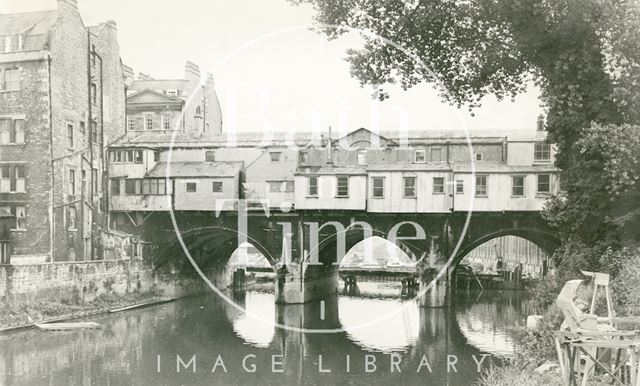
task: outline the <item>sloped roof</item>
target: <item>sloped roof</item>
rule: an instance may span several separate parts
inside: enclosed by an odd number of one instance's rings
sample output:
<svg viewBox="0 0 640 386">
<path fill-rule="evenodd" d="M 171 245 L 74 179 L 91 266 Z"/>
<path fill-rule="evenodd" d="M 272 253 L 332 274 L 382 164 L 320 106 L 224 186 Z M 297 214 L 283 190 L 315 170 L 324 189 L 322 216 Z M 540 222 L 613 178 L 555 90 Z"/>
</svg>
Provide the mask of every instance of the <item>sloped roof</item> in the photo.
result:
<svg viewBox="0 0 640 386">
<path fill-rule="evenodd" d="M 232 177 L 244 167 L 244 162 L 240 161 L 226 162 L 192 162 L 173 162 L 169 163 L 163 162 L 158 163 L 154 168 L 147 173 L 147 177 L 164 177 L 168 176 L 174 178 L 205 177 Z"/>
<path fill-rule="evenodd" d="M 326 165 L 322 166 L 304 166 L 298 167 L 295 174 L 298 175 L 361 175 L 366 175 L 366 170 L 364 166 L 337 166 Z"/>
<path fill-rule="evenodd" d="M 395 162 L 393 163 L 389 163 L 369 164 L 367 167 L 367 171 L 408 171 L 406 172 L 415 171 L 446 171 L 451 170 L 451 165 L 446 162 L 429 162 L 421 163 L 399 162 Z"/>
<path fill-rule="evenodd" d="M 176 103 L 181 105 L 185 102 L 182 99 L 163 94 L 154 90 L 150 89 L 145 89 L 127 97 L 126 104 L 149 103 Z"/>
<path fill-rule="evenodd" d="M 57 10 L 51 10 L 49 11 L 30 12 L 6 14 L 0 14 L 0 36 L 14 35 L 19 34 L 23 34 L 23 50 L 37 50 L 46 48 L 48 41 L 48 33 L 57 21 Z"/>
<path fill-rule="evenodd" d="M 558 170 L 551 161 L 549 164 L 519 165 L 507 165 L 507 163 L 486 161 L 478 161 L 474 163 L 476 173 L 490 172 L 494 173 L 498 173 L 502 172 L 507 173 L 517 173 L 521 172 L 524 173 L 547 172 L 557 172 Z M 472 172 L 472 163 L 455 163 L 452 168 L 456 172 Z"/>
</svg>

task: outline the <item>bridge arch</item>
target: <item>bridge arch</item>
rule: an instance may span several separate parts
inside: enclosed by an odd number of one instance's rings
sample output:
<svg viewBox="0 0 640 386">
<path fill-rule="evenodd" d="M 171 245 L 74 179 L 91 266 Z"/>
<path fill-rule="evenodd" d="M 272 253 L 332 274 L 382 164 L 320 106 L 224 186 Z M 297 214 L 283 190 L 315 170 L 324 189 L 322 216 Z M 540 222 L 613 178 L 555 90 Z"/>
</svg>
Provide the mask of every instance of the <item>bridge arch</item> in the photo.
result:
<svg viewBox="0 0 640 386">
<path fill-rule="evenodd" d="M 511 229 L 503 229 L 482 235 L 462 244 L 451 265 L 455 269 L 460 263 L 465 256 L 478 247 L 487 242 L 500 237 L 507 236 L 516 236 L 531 242 L 540 248 L 550 256 L 560 245 L 560 240 L 556 235 L 548 231 L 534 228 L 513 228 Z"/>
<path fill-rule="evenodd" d="M 224 268 L 232 255 L 238 248 L 238 234 L 235 229 L 213 225 L 194 228 L 183 232 L 179 236 L 193 259 L 203 271 L 209 268 Z M 178 263 L 179 267 L 183 268 L 190 265 L 178 235 L 175 235 L 163 243 L 163 249 L 156 252 L 154 259 L 156 266 L 170 265 Z M 250 235 L 246 236 L 247 242 L 256 248 L 266 259 L 276 273 L 276 265 L 279 259 L 257 240 Z M 178 262 L 176 257 L 181 258 Z"/>
</svg>

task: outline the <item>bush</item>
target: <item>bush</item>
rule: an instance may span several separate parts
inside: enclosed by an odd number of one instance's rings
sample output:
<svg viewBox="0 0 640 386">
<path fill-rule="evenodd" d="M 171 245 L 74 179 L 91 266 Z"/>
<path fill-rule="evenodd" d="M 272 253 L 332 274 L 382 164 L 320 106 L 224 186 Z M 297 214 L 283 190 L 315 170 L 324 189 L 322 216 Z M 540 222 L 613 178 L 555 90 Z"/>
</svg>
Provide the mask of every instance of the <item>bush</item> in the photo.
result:
<svg viewBox="0 0 640 386">
<path fill-rule="evenodd" d="M 610 248 L 608 248 L 601 258 L 601 264 L 613 277 L 610 283 L 610 287 L 616 308 L 625 310 L 627 315 L 640 314 L 640 248 L 636 249 L 623 248 L 615 251 Z"/>
<path fill-rule="evenodd" d="M 536 331 L 529 330 L 525 328 L 516 329 L 514 334 L 515 346 L 515 351 L 513 361 L 517 366 L 524 368 L 535 368 L 546 362 L 557 360 L 552 331 L 558 330 L 564 318 L 559 309 L 554 304 L 544 313 Z"/>
<path fill-rule="evenodd" d="M 531 369 L 523 368 L 512 363 L 508 363 L 507 365 L 502 367 L 496 366 L 492 366 L 485 371 L 476 385 L 481 386 L 512 386 L 516 385 L 521 386 L 563 386 L 562 378 L 557 374 L 553 373 L 539 374 Z"/>
</svg>

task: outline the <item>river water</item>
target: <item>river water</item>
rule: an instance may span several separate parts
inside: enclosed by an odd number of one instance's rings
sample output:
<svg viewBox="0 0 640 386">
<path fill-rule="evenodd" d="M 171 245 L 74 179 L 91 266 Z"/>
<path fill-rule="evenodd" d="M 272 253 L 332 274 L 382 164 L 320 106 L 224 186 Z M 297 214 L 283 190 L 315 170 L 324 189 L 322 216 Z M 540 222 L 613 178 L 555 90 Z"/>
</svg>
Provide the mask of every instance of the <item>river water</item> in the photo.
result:
<svg viewBox="0 0 640 386">
<path fill-rule="evenodd" d="M 459 294 L 454 308 L 423 308 L 414 301 L 393 297 L 394 291 L 380 284 L 358 283 L 362 290 L 358 296 L 339 295 L 332 303 L 288 306 L 275 305 L 273 293 L 252 291 L 230 294 L 246 313 L 236 309 L 214 294 L 180 300 L 157 306 L 89 318 L 105 327 L 101 330 L 62 332 L 23 331 L 0 336 L 0 385 L 213 385 L 354 384 L 381 385 L 398 384 L 467 385 L 474 383 L 480 375 L 477 370 L 499 361 L 513 352 L 512 328 L 525 323 L 528 305 L 519 292 L 492 292 Z M 343 331 L 329 334 L 307 333 L 274 328 L 274 321 L 291 326 L 310 328 L 338 328 Z M 258 320 L 249 315 L 259 315 Z"/>
</svg>

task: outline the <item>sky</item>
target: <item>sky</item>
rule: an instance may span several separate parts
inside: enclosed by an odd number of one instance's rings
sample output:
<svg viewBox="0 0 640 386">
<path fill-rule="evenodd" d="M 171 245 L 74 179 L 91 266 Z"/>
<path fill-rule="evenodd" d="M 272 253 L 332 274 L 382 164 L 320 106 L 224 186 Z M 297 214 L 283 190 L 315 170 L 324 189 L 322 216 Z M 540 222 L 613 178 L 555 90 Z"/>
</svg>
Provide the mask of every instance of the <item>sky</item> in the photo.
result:
<svg viewBox="0 0 640 386">
<path fill-rule="evenodd" d="M 110 19 L 117 23 L 121 57 L 124 63 L 157 79 L 183 78 L 185 61 L 189 60 L 199 65 L 202 73 L 213 73 L 223 113 L 223 130 L 254 131 L 325 131 L 330 125 L 335 133 L 346 132 L 362 127 L 374 130 L 419 130 L 500 131 L 523 134 L 535 132 L 536 117 L 541 113 L 538 90 L 534 87 L 514 100 L 497 101 L 493 96 L 486 97 L 481 108 L 474 110 L 473 117 L 466 108 L 458 109 L 444 102 L 431 84 L 422 84 L 405 91 L 398 88 L 389 88 L 391 97 L 383 103 L 373 98 L 373 88 L 361 87 L 358 81 L 350 76 L 345 50 L 350 47 L 358 47 L 360 40 L 354 35 L 331 41 L 311 30 L 314 12 L 309 6 L 294 6 L 286 0 L 78 0 L 81 15 L 86 25 L 95 25 Z M 5 13 L 55 9 L 57 0 L 0 0 L 0 13 Z"/>
</svg>

